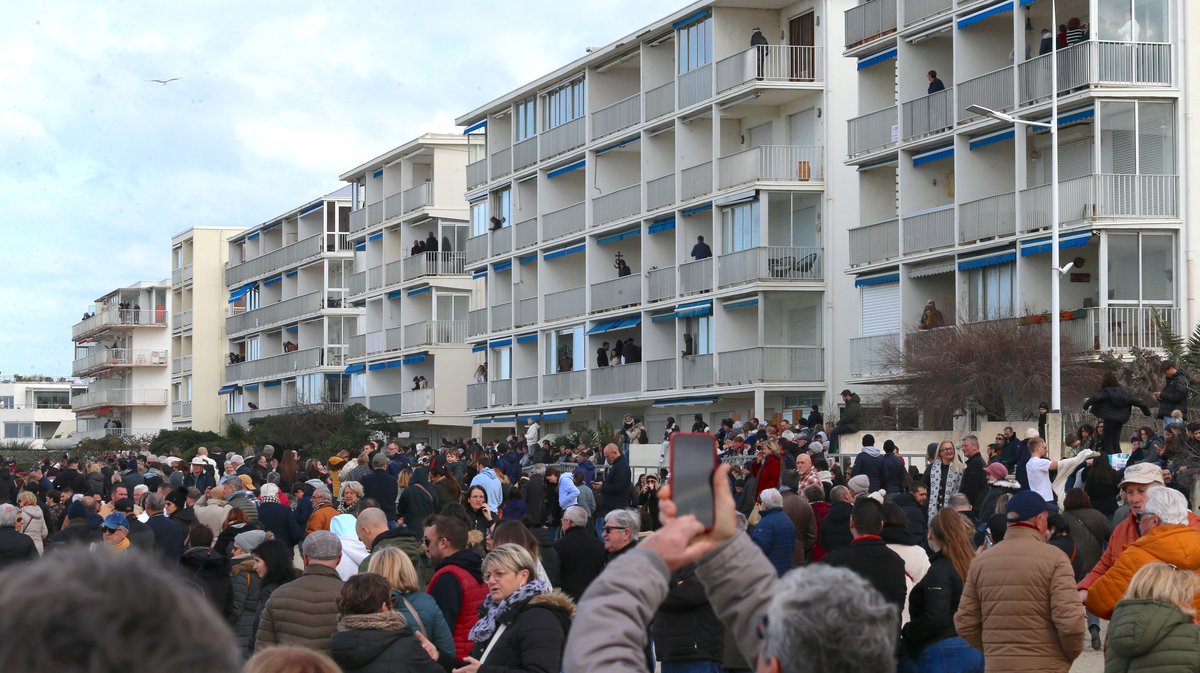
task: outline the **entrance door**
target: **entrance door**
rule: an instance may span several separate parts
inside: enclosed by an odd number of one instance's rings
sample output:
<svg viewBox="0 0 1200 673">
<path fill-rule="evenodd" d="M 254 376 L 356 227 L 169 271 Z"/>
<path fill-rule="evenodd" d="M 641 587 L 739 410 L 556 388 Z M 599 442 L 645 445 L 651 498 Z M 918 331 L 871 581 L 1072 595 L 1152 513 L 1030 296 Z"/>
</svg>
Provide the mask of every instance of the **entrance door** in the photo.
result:
<svg viewBox="0 0 1200 673">
<path fill-rule="evenodd" d="M 811 11 L 789 20 L 789 30 L 790 72 L 792 81 L 813 81 L 816 73 L 815 24 L 815 13 Z"/>
</svg>

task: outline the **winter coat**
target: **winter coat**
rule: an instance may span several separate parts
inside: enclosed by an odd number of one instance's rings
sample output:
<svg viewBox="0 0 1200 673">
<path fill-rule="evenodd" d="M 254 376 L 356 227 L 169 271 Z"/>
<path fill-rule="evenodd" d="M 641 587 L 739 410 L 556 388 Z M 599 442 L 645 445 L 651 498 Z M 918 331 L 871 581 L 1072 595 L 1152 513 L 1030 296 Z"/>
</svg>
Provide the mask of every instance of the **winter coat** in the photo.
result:
<svg viewBox="0 0 1200 673">
<path fill-rule="evenodd" d="M 533 474 L 521 487 L 522 499 L 528 506 L 528 514 L 533 525 L 537 526 L 543 523 L 545 512 L 543 504 L 545 497 L 545 484 L 544 475 Z"/>
<path fill-rule="evenodd" d="M 895 498 L 893 502 L 901 507 L 908 518 L 907 530 L 919 544 L 926 539 L 927 531 L 927 519 L 924 511 L 911 493 L 902 493 Z"/>
<path fill-rule="evenodd" d="M 86 476 L 86 480 L 91 493 L 98 495 L 104 495 L 106 492 L 106 481 L 104 476 L 101 472 L 97 471 L 95 472 L 89 472 Z"/>
<path fill-rule="evenodd" d="M 396 611 L 362 615 L 345 615 L 337 624 L 337 631 L 331 636 L 330 655 L 344 673 L 390 673 L 397 671 L 417 673 L 443 673 L 442 669 L 422 648 L 413 631 Z"/>
<path fill-rule="evenodd" d="M 1126 424 L 1131 416 L 1131 407 L 1139 407 L 1147 417 L 1151 413 L 1147 404 L 1140 399 L 1135 397 L 1122 387 L 1105 387 L 1087 399 L 1083 404 L 1083 409 L 1089 411 L 1098 418 L 1108 423 Z"/>
<path fill-rule="evenodd" d="M 1174 410 L 1180 410 L 1186 419 L 1187 413 L 1187 402 L 1190 384 L 1189 377 L 1181 370 L 1177 369 L 1177 373 L 1173 376 L 1167 378 L 1164 386 L 1159 396 L 1159 406 L 1155 418 L 1168 418 Z"/>
<path fill-rule="evenodd" d="M 161 514 L 149 517 L 146 522 L 147 526 L 154 532 L 156 548 L 166 561 L 171 562 L 177 562 L 184 552 L 184 540 L 185 534 L 181 524 Z"/>
<path fill-rule="evenodd" d="M 262 579 L 254 570 L 253 558 L 248 554 L 231 559 L 233 564 L 230 570 L 230 578 L 232 593 L 229 620 L 240 647 L 245 657 L 252 655 L 251 648 L 254 636 L 254 625 L 259 606 L 262 590 Z"/>
<path fill-rule="evenodd" d="M 228 557 L 208 547 L 192 547 L 185 551 L 180 559 L 181 572 L 188 581 L 202 591 L 219 614 L 228 619 L 232 612 L 232 584 L 230 578 Z"/>
<path fill-rule="evenodd" d="M 1123 598 L 1133 576 L 1141 567 L 1154 562 L 1168 563 L 1179 569 L 1193 571 L 1200 570 L 1200 533 L 1185 524 L 1161 524 L 1125 547 L 1110 569 L 1090 586 L 1086 603 L 1089 611 L 1105 620 L 1110 618 L 1116 604 Z M 1200 607 L 1200 599 L 1195 602 Z"/>
<path fill-rule="evenodd" d="M 847 428 L 847 431 L 841 434 L 855 433 L 859 431 L 862 418 L 861 399 L 858 394 L 851 394 L 850 401 L 846 402 L 839 419 L 838 425 Z"/>
<path fill-rule="evenodd" d="M 43 515 L 42 509 L 36 505 L 28 505 L 20 508 L 23 518 L 21 526 L 21 531 L 32 539 L 39 555 L 44 554 L 44 542 L 50 533 Z"/>
<path fill-rule="evenodd" d="M 724 628 L 712 610 L 703 584 L 695 574 L 695 565 L 683 568 L 672 575 L 666 599 L 658 607 L 651 628 L 657 660 L 665 662 L 675 662 L 705 660 L 721 662 L 724 658 Z"/>
<path fill-rule="evenodd" d="M 372 498 L 376 500 L 389 521 L 394 521 L 396 517 L 396 503 L 398 495 L 398 487 L 396 478 L 390 475 L 386 469 L 381 468 L 372 470 L 358 480 L 364 490 L 364 497 Z"/>
<path fill-rule="evenodd" d="M 974 559 L 970 567 L 954 622 L 958 633 L 970 646 L 983 651 L 990 673 L 1017 671 L 1024 673 L 1046 672 L 1067 673 L 1082 649 L 1086 624 L 1083 607 L 1076 592 L 1069 560 L 1058 550 L 1045 542 L 1041 532 L 1026 525 L 1013 525 L 1006 533 L 1004 540 Z"/>
<path fill-rule="evenodd" d="M 306 535 L 310 534 L 317 531 L 328 531 L 332 520 L 338 513 L 336 508 L 330 502 L 321 502 L 313 511 L 309 517 L 306 526 Z"/>
<path fill-rule="evenodd" d="M 537 595 L 518 608 L 513 609 L 499 619 L 499 623 L 507 625 L 503 632 L 492 637 L 499 639 L 488 654 L 480 671 L 484 673 L 491 671 L 529 671 L 550 673 L 561 670 L 567 638 L 575 612 L 575 605 L 567 595 L 557 590 L 549 593 Z M 479 660 L 491 641 L 474 642 L 471 655 Z"/>
<path fill-rule="evenodd" d="M 488 467 L 480 471 L 471 481 L 470 486 L 481 486 L 484 490 L 486 494 L 487 505 L 493 514 L 497 513 L 504 498 L 503 492 L 504 486 L 495 472 L 493 468 Z"/>
<path fill-rule="evenodd" d="M 444 503 L 439 502 L 434 488 L 428 481 L 428 468 L 419 467 L 414 470 L 409 485 L 400 496 L 396 511 L 397 517 L 404 517 L 405 525 L 415 534 L 423 534 L 423 523 L 427 517 L 437 512 Z"/>
<path fill-rule="evenodd" d="M 751 467 L 751 473 L 757 478 L 756 485 L 756 496 L 761 496 L 762 491 L 769 488 L 778 488 L 780 481 L 782 466 L 781 458 L 775 454 L 767 454 L 761 462 L 755 460 Z"/>
<path fill-rule="evenodd" d="M 600 490 L 599 507 L 597 515 L 606 514 L 611 511 L 629 507 L 633 489 L 630 466 L 627 458 L 621 453 L 614 462 L 609 465 Z"/>
<path fill-rule="evenodd" d="M 496 464 L 496 468 L 508 478 L 510 484 L 516 484 L 520 479 L 522 473 L 522 469 L 520 463 L 520 457 L 516 451 L 509 451 L 497 457 Z"/>
<path fill-rule="evenodd" d="M 257 523 L 258 519 L 258 506 L 256 501 L 248 491 L 237 491 L 227 499 L 230 505 L 242 510 L 250 523 Z"/>
<path fill-rule="evenodd" d="M 1076 546 L 1079 559 L 1085 570 L 1085 574 L 1093 568 L 1099 560 L 1103 549 L 1113 531 L 1113 526 L 1109 518 L 1093 508 L 1087 507 L 1067 511 L 1063 513 L 1070 527 L 1070 534 Z"/>
<path fill-rule="evenodd" d="M 895 606 L 897 619 L 907 598 L 905 561 L 896 553 L 887 547 L 883 539 L 877 536 L 864 536 L 856 539 L 849 545 L 829 553 L 821 562 L 831 566 L 848 568 L 865 579 L 889 602 Z"/>
<path fill-rule="evenodd" d="M 880 488 L 889 494 L 903 493 L 906 474 L 902 459 L 894 454 L 885 454 L 881 457 Z"/>
<path fill-rule="evenodd" d="M 405 553 L 413 564 L 417 574 L 419 586 L 426 586 L 433 575 L 433 568 L 424 552 L 420 538 L 416 536 L 406 528 L 398 527 L 381 533 L 373 540 L 371 548 L 372 554 L 376 551 L 388 547 L 394 547 Z M 359 572 L 366 572 L 372 556 L 368 554 L 359 565 Z"/>
<path fill-rule="evenodd" d="M 781 508 L 770 508 L 763 511 L 761 519 L 751 532 L 751 537 L 775 568 L 780 577 L 792 568 L 793 557 L 796 541 L 796 531 L 791 521 Z"/>
<path fill-rule="evenodd" d="M 1127 512 L 1126 517 L 1114 526 L 1112 533 L 1099 561 L 1078 585 L 1079 589 L 1088 589 L 1103 575 L 1111 568 L 1128 545 L 1140 538 L 1133 512 Z M 1200 517 L 1189 512 L 1189 526 L 1195 530 L 1200 531 Z"/>
<path fill-rule="evenodd" d="M 259 522 L 264 530 L 272 533 L 275 539 L 280 541 L 289 548 L 301 542 L 304 536 L 304 528 L 298 521 L 294 512 L 288 507 L 277 502 L 263 502 L 258 505 Z"/>
<path fill-rule="evenodd" d="M 793 491 L 789 490 L 783 493 L 783 510 L 791 522 L 795 530 L 795 543 L 792 559 L 793 567 L 803 565 L 816 543 L 817 526 L 813 509 L 803 497 Z"/>
<path fill-rule="evenodd" d="M 226 500 L 212 498 L 208 496 L 204 496 L 199 499 L 194 507 L 194 513 L 199 523 L 206 526 L 212 531 L 214 536 L 218 536 L 224 528 L 225 522 L 232 507 Z"/>
<path fill-rule="evenodd" d="M 422 591 L 412 591 L 404 594 L 394 589 L 392 593 L 396 601 L 394 609 L 403 615 L 410 628 L 415 633 L 419 631 L 442 652 L 449 654 L 454 652 L 453 636 L 442 612 L 432 597 Z M 415 617 L 406 605 L 405 600 L 416 611 Z"/>
<path fill-rule="evenodd" d="M 470 630 L 478 619 L 478 608 L 483 602 L 488 592 L 481 573 L 482 559 L 472 551 L 461 550 L 444 558 L 439 564 L 426 591 L 436 601 L 452 630 L 455 646 L 455 656 L 462 659 L 471 651 Z"/>
<path fill-rule="evenodd" d="M 1104 673 L 1200 673 L 1200 625 L 1196 624 L 1175 605 L 1149 600 L 1124 600 L 1116 605 L 1108 631 Z"/>
<path fill-rule="evenodd" d="M 909 621 L 903 627 L 901 636 L 910 656 L 915 659 L 924 648 L 933 643 L 957 636 L 954 623 L 954 617 L 959 605 L 963 589 L 963 582 L 950 559 L 936 551 L 929 563 L 928 571 L 915 585 L 908 598 Z"/>
<path fill-rule="evenodd" d="M 977 453 L 965 460 L 965 468 L 960 483 L 959 489 L 969 500 L 975 514 L 979 516 L 979 508 L 988 490 L 988 486 L 984 469 L 986 465 L 984 458 L 981 454 Z"/>
<path fill-rule="evenodd" d="M 32 538 L 10 527 L 0 528 L 0 570 L 11 565 L 34 562 L 38 559 L 37 549 Z"/>
<path fill-rule="evenodd" d="M 866 475 L 869 480 L 869 491 L 874 492 L 880 489 L 883 467 L 883 457 L 877 447 L 866 447 L 856 456 L 852 468 L 853 476 Z"/>
<path fill-rule="evenodd" d="M 826 555 L 838 549 L 848 546 L 853 538 L 849 528 L 853 507 L 848 503 L 836 502 L 831 504 L 829 511 L 821 523 L 818 532 L 818 537 L 822 553 Z"/>
<path fill-rule="evenodd" d="M 908 604 L 908 597 L 915 585 L 923 579 L 930 566 L 930 560 L 926 549 L 917 545 L 921 540 L 914 539 L 908 534 L 907 529 L 897 526 L 886 526 L 881 532 L 881 536 L 887 547 L 898 555 L 904 562 L 906 599 L 901 611 L 901 624 L 906 624 L 911 616 Z"/>
<path fill-rule="evenodd" d="M 256 636 L 255 649 L 259 651 L 273 645 L 297 645 L 328 654 L 330 650 L 330 638 L 337 628 L 338 620 L 337 600 L 343 584 L 335 568 L 310 563 L 301 577 L 281 586 L 272 593 L 263 608 Z"/>
<path fill-rule="evenodd" d="M 568 595 L 577 600 L 605 567 L 606 555 L 603 543 L 583 527 L 573 527 L 563 534 L 554 548 L 558 555 L 561 567 L 561 581 L 560 588 Z"/>
</svg>

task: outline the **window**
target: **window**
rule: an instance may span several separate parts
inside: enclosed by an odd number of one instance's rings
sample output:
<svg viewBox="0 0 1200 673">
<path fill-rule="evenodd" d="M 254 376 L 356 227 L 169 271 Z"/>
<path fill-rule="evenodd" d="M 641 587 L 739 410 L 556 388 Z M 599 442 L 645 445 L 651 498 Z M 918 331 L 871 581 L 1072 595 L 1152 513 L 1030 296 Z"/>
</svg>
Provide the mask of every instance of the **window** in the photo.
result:
<svg viewBox="0 0 1200 673">
<path fill-rule="evenodd" d="M 1094 24 L 1099 26 L 1098 35 L 1101 40 L 1145 42 L 1170 42 L 1168 1 L 1164 0 L 1099 0 L 1099 14 L 1102 19 Z"/>
<path fill-rule="evenodd" d="M 246 360 L 251 361 L 259 359 L 261 357 L 260 344 L 260 340 L 256 337 L 252 337 L 246 341 L 246 352 L 245 350 Z"/>
<path fill-rule="evenodd" d="M 686 333 L 691 335 L 695 350 L 695 355 L 704 355 L 713 353 L 714 322 L 712 315 L 684 318 L 684 328 Z"/>
<path fill-rule="evenodd" d="M 350 375 L 350 388 L 349 397 L 366 397 L 366 378 L 365 373 L 356 373 Z"/>
<path fill-rule="evenodd" d="M 506 380 L 511 378 L 511 348 L 505 348 L 492 349 L 492 363 L 489 367 L 489 377 L 493 380 Z"/>
<path fill-rule="evenodd" d="M 0 396 L 0 409 L 15 409 L 15 398 L 11 394 L 6 396 Z"/>
<path fill-rule="evenodd" d="M 1110 174 L 1171 175 L 1176 174 L 1174 116 L 1174 104 L 1169 102 L 1122 101 L 1101 101 L 1099 105 L 1100 111 L 1100 133 L 1101 173 Z"/>
<path fill-rule="evenodd" d="M 245 295 L 245 310 L 248 311 L 255 310 L 260 308 L 260 286 L 256 284 L 252 287 L 251 287 Z"/>
<path fill-rule="evenodd" d="M 536 113 L 535 98 L 532 97 L 514 104 L 514 142 L 519 142 L 533 137 L 536 133 Z"/>
<path fill-rule="evenodd" d="M 583 78 L 563 85 L 545 94 L 543 98 L 544 120 L 544 129 L 549 130 L 581 117 L 585 114 L 585 86 Z"/>
<path fill-rule="evenodd" d="M 323 374 L 312 374 L 297 377 L 296 382 L 296 395 L 298 404 L 319 404 L 322 400 L 321 396 L 322 392 Z"/>
<path fill-rule="evenodd" d="M 4 438 L 9 439 L 30 439 L 34 437 L 34 423 L 30 422 L 4 422 Z"/>
<path fill-rule="evenodd" d="M 173 253 L 174 265 L 173 269 L 178 270 L 183 268 L 183 250 L 182 246 L 173 248 Z"/>
<path fill-rule="evenodd" d="M 736 252 L 759 246 L 758 222 L 759 206 L 757 199 L 723 209 L 723 253 Z"/>
<path fill-rule="evenodd" d="M 1174 303 L 1174 272 L 1175 256 L 1172 234 L 1143 233 L 1139 234 L 1109 234 L 1107 238 L 1108 254 L 1108 299 L 1113 302 L 1128 303 Z"/>
<path fill-rule="evenodd" d="M 968 285 L 970 316 L 971 321 L 981 321 L 1012 317 L 1014 313 L 1014 263 L 1007 263 L 968 270 Z"/>
<path fill-rule="evenodd" d="M 503 218 L 503 226 L 506 227 L 512 226 L 511 213 L 511 189 L 506 188 L 492 193 L 495 200 L 495 205 L 494 212 L 497 217 Z"/>
<path fill-rule="evenodd" d="M 234 390 L 226 395 L 226 413 L 238 413 L 244 410 L 244 399 L 242 391 L 240 388 Z"/>
<path fill-rule="evenodd" d="M 677 56 L 679 74 L 684 74 L 700 68 L 711 63 L 713 54 L 713 26 L 711 14 L 703 19 L 678 30 L 676 42 L 678 51 Z"/>
<path fill-rule="evenodd" d="M 549 346 L 546 350 L 547 358 L 546 373 L 556 373 L 568 371 L 578 371 L 584 369 L 587 360 L 584 345 L 584 330 L 582 326 L 566 329 L 548 333 Z"/>
<path fill-rule="evenodd" d="M 473 237 L 485 234 L 488 229 L 488 205 L 486 200 L 482 200 L 471 204 L 471 236 Z"/>
<path fill-rule="evenodd" d="M 67 391 L 34 391 L 35 406 L 40 409 L 58 409 L 69 408 L 70 404 L 70 393 Z"/>
</svg>

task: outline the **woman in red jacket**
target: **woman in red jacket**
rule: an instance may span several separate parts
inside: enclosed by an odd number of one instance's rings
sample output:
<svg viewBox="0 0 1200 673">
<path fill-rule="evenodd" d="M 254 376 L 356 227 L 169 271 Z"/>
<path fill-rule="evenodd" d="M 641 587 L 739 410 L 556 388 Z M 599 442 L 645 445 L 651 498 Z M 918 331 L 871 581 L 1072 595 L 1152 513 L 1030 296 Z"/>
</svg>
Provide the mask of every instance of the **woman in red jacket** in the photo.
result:
<svg viewBox="0 0 1200 673">
<path fill-rule="evenodd" d="M 780 454 L 780 447 L 776 439 L 764 442 L 759 442 L 759 451 L 757 456 L 750 466 L 752 474 L 757 478 L 756 486 L 757 492 L 756 496 L 760 496 L 763 490 L 770 488 L 779 488 L 782 465 Z"/>
</svg>

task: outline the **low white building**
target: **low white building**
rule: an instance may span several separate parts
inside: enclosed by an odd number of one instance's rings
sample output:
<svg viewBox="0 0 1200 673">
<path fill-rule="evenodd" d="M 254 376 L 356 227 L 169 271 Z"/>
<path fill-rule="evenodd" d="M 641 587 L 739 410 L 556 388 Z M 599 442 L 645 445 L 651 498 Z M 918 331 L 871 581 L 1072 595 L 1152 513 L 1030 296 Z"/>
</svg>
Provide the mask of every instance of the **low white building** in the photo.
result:
<svg viewBox="0 0 1200 673">
<path fill-rule="evenodd" d="M 12 379 L 0 381 L 0 441 L 7 443 L 30 443 L 39 449 L 47 440 L 65 438 L 74 432 L 76 422 L 71 400 L 73 394 L 80 395 L 86 391 L 86 382 L 75 380 L 60 382 L 19 382 Z"/>
</svg>

